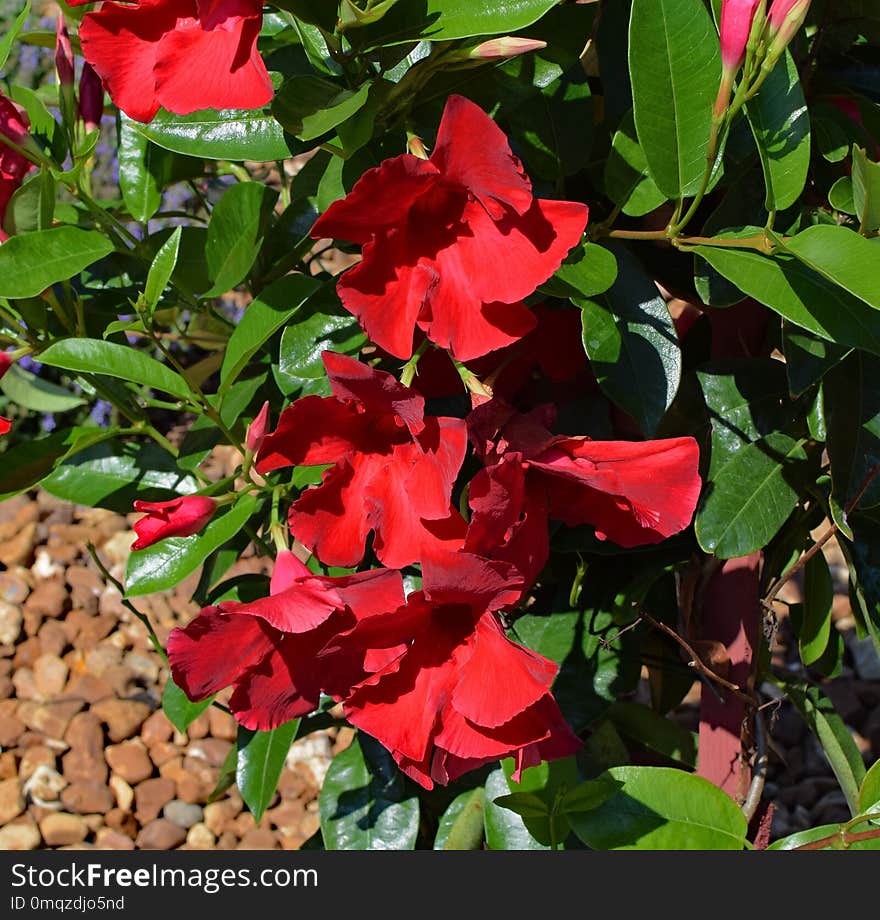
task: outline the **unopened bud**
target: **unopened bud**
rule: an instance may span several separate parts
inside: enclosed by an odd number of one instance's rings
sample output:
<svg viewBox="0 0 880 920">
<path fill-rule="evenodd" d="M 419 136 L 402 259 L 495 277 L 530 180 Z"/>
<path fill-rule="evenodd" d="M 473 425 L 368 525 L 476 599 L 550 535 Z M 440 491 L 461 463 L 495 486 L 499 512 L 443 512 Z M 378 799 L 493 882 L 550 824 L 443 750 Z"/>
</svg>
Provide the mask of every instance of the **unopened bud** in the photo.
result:
<svg viewBox="0 0 880 920">
<path fill-rule="evenodd" d="M 768 49 L 763 68 L 768 71 L 775 65 L 802 25 L 809 9 L 811 0 L 774 0 L 768 15 Z"/>
<path fill-rule="evenodd" d="M 13 353 L 5 351 L 0 352 L 0 378 L 2 378 L 9 369 L 15 360 Z"/>
<path fill-rule="evenodd" d="M 246 437 L 246 446 L 249 451 L 256 453 L 259 449 L 268 430 L 269 408 L 269 402 L 265 402 L 260 411 L 254 419 L 248 429 Z"/>
<path fill-rule="evenodd" d="M 515 57 L 522 54 L 541 50 L 547 46 L 546 42 L 540 40 L 508 36 L 488 40 L 474 47 L 468 52 L 467 57 L 474 60 L 491 60 Z"/>
<path fill-rule="evenodd" d="M 55 64 L 60 87 L 72 89 L 75 81 L 74 60 L 70 39 L 63 14 L 59 14 L 57 21 L 56 34 Z"/>
<path fill-rule="evenodd" d="M 99 127 L 104 108 L 104 90 L 101 80 L 90 64 L 84 63 L 79 86 L 79 100 L 80 112 L 87 134 Z"/>
<path fill-rule="evenodd" d="M 722 64 L 725 72 L 735 74 L 743 63 L 753 22 L 760 0 L 724 0 L 721 12 L 720 37 Z"/>
</svg>

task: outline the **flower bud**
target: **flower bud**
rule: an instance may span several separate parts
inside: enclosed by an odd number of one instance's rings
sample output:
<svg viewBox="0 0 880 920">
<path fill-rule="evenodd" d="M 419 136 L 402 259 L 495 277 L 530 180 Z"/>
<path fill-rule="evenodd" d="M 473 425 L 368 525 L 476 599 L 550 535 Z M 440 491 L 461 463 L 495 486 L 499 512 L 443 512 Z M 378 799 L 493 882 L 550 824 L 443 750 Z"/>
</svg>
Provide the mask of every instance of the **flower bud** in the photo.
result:
<svg viewBox="0 0 880 920">
<path fill-rule="evenodd" d="M 269 404 L 267 400 L 252 422 L 248 429 L 246 437 L 246 447 L 249 452 L 256 453 L 259 449 L 268 430 Z"/>
<path fill-rule="evenodd" d="M 145 513 L 145 517 L 135 523 L 134 528 L 137 538 L 132 545 L 132 550 L 141 550 L 164 538 L 189 536 L 199 533 L 214 515 L 218 503 L 211 497 L 195 495 L 186 495 L 164 502 L 156 502 L 134 501 L 134 510 Z"/>
<path fill-rule="evenodd" d="M 509 58 L 522 54 L 540 50 L 546 47 L 547 43 L 540 40 L 508 36 L 504 36 L 486 41 L 472 48 L 468 53 L 467 58 L 478 60 L 491 60 Z"/>
<path fill-rule="evenodd" d="M 70 39 L 63 14 L 59 14 L 57 21 L 56 34 L 55 65 L 60 87 L 72 89 L 75 81 L 74 60 Z"/>
<path fill-rule="evenodd" d="M 802 25 L 809 9 L 811 0 L 774 0 L 768 15 L 768 48 L 763 69 L 769 72 L 775 65 Z"/>
<path fill-rule="evenodd" d="M 747 45 L 754 17 L 761 0 L 724 0 L 721 13 L 720 37 L 722 62 L 725 73 L 735 73 L 741 66 L 745 58 Z"/>
<path fill-rule="evenodd" d="M 83 67 L 79 87 L 79 100 L 80 112 L 87 134 L 99 127 L 104 108 L 104 90 L 102 82 L 90 64 L 86 62 Z"/>
<path fill-rule="evenodd" d="M 14 362 L 15 358 L 11 352 L 0 352 L 0 378 L 2 378 Z"/>
</svg>

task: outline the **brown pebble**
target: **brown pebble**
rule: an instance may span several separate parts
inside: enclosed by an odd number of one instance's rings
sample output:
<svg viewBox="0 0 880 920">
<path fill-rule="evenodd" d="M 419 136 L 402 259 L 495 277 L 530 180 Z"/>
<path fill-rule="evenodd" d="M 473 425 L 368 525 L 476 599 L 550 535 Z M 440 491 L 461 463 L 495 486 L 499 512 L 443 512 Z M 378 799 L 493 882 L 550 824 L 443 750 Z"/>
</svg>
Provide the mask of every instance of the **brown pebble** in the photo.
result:
<svg viewBox="0 0 880 920">
<path fill-rule="evenodd" d="M 103 679 L 89 673 L 73 675 L 70 679 L 65 694 L 65 698 L 81 699 L 87 703 L 92 704 L 106 698 L 113 696 L 113 686 Z"/>
<path fill-rule="evenodd" d="M 0 600 L 0 643 L 11 645 L 17 641 L 21 635 L 23 624 L 23 615 L 22 610 L 18 605 L 10 603 L 4 600 Z"/>
<path fill-rule="evenodd" d="M 209 719 L 210 733 L 214 738 L 230 741 L 236 741 L 238 726 L 232 715 L 216 707 L 212 706 L 207 711 Z"/>
<path fill-rule="evenodd" d="M 210 727 L 209 719 L 206 713 L 201 713 L 188 727 L 186 733 L 190 740 L 202 739 L 208 735 Z"/>
<path fill-rule="evenodd" d="M 190 828 L 187 834 L 186 842 L 186 846 L 191 849 L 200 850 L 209 850 L 214 848 L 216 843 L 216 837 L 207 827 L 204 823 L 197 823 Z"/>
<path fill-rule="evenodd" d="M 40 699 L 32 669 L 23 667 L 16 670 L 13 675 L 12 681 L 16 697 L 20 700 L 36 701 Z"/>
<path fill-rule="evenodd" d="M 237 847 L 238 850 L 273 850 L 278 848 L 278 842 L 274 833 L 269 830 L 257 829 L 247 833 L 240 842 Z"/>
<path fill-rule="evenodd" d="M 160 742 L 165 742 L 170 739 L 174 731 L 173 727 L 162 710 L 157 710 L 148 717 L 143 724 L 141 730 L 141 737 L 145 744 L 149 747 Z"/>
<path fill-rule="evenodd" d="M 18 711 L 18 715 L 28 728 L 34 731 L 43 733 L 51 738 L 63 739 L 70 723 L 75 715 L 83 708 L 83 702 L 75 700 L 62 701 L 39 704 L 29 701 L 21 704 Z"/>
<path fill-rule="evenodd" d="M 13 666 L 15 669 L 28 668 L 32 669 L 35 663 L 42 653 L 42 646 L 38 637 L 31 636 L 16 645 L 16 649 L 13 661 Z"/>
<path fill-rule="evenodd" d="M 20 780 L 16 777 L 0 781 L 0 825 L 6 825 L 25 810 L 25 800 Z"/>
<path fill-rule="evenodd" d="M 197 759 L 201 759 L 211 766 L 218 767 L 222 766 L 232 747 L 231 742 L 217 738 L 204 738 L 191 743 L 187 751 L 188 756 Z"/>
<path fill-rule="evenodd" d="M 17 760 L 14 751 L 7 750 L 0 753 L 0 780 L 12 778 L 18 776 Z"/>
<path fill-rule="evenodd" d="M 227 831 L 220 835 L 215 848 L 219 850 L 232 850 L 236 848 L 239 841 L 236 835 L 232 831 Z"/>
<path fill-rule="evenodd" d="M 117 831 L 107 827 L 103 827 L 97 830 L 95 842 L 95 848 L 109 850 L 133 850 L 135 845 L 133 840 L 129 837 Z"/>
<path fill-rule="evenodd" d="M 136 839 L 136 846 L 141 849 L 154 850 L 166 850 L 173 849 L 179 846 L 186 840 L 187 832 L 182 828 L 164 819 L 158 819 L 152 821 L 142 828 Z"/>
<path fill-rule="evenodd" d="M 150 707 L 145 703 L 135 700 L 105 699 L 92 706 L 92 710 L 107 726 L 110 739 L 114 742 L 119 742 L 134 736 L 150 713 Z"/>
<path fill-rule="evenodd" d="M 140 739 L 108 746 L 104 753 L 108 764 L 114 772 L 131 784 L 136 784 L 150 777 L 153 772 L 153 765 Z"/>
<path fill-rule="evenodd" d="M 124 812 L 121 809 L 115 808 L 106 814 L 105 818 L 105 822 L 107 826 L 124 834 L 134 840 L 137 834 L 138 829 L 138 825 L 134 815 Z"/>
<path fill-rule="evenodd" d="M 23 722 L 14 715 L 0 712 L 0 746 L 6 748 L 14 746 L 26 728 Z"/>
<path fill-rule="evenodd" d="M 156 767 L 160 768 L 165 764 L 181 755 L 181 749 L 176 745 L 170 742 L 166 741 L 152 744 L 149 749 L 149 755 Z"/>
<path fill-rule="evenodd" d="M 17 819 L 4 827 L 0 828 L 0 851 L 25 851 L 37 849 L 41 842 L 41 836 L 36 824 L 32 817 L 26 815 Z"/>
<path fill-rule="evenodd" d="M 146 780 L 138 785 L 135 790 L 136 816 L 140 824 L 145 824 L 157 818 L 163 807 L 175 797 L 176 787 L 174 781 L 165 776 Z"/>
<path fill-rule="evenodd" d="M 117 807 L 124 812 L 130 812 L 134 798 L 134 792 L 131 786 L 121 777 L 113 774 L 108 781 L 108 785 L 115 796 Z"/>
<path fill-rule="evenodd" d="M 30 587 L 24 578 L 9 571 L 0 573 L 0 600 L 8 603 L 20 605 L 24 602 L 30 592 Z"/>
<path fill-rule="evenodd" d="M 33 744 L 23 751 L 19 767 L 19 776 L 23 783 L 29 780 L 40 766 L 56 767 L 56 752 L 44 744 Z"/>
<path fill-rule="evenodd" d="M 43 696 L 49 698 L 61 694 L 67 681 L 68 673 L 68 667 L 59 657 L 53 654 L 42 654 L 33 664 L 35 682 L 38 690 Z"/>
<path fill-rule="evenodd" d="M 109 788 L 101 783 L 93 782 L 78 782 L 70 785 L 62 792 L 61 799 L 64 806 L 68 811 L 79 814 L 105 814 L 113 808 L 115 803 L 113 794 Z"/>
<path fill-rule="evenodd" d="M 204 823 L 215 835 L 219 836 L 230 827 L 237 815 L 241 812 L 242 806 L 240 799 L 230 798 L 208 804 L 204 808 Z"/>
<path fill-rule="evenodd" d="M 69 597 L 63 582 L 59 577 L 48 579 L 40 579 L 33 592 L 29 595 L 24 604 L 24 609 L 29 610 L 43 617 L 50 618 L 61 617 L 69 608 Z"/>
<path fill-rule="evenodd" d="M 38 636 L 42 653 L 61 657 L 68 644 L 67 634 L 59 622 L 55 620 L 47 620 L 41 625 Z"/>
<path fill-rule="evenodd" d="M 104 735 L 101 720 L 92 712 L 81 712 L 73 718 L 66 734 L 65 739 L 72 749 L 62 759 L 64 776 L 71 781 L 84 781 L 105 782 L 108 774 L 108 769 L 103 757 Z"/>
<path fill-rule="evenodd" d="M 17 528 L 14 534 L 0 543 L 0 562 L 10 567 L 24 564 L 31 559 L 37 540 L 37 526 L 35 521 L 30 521 Z"/>
<path fill-rule="evenodd" d="M 82 842 L 88 834 L 88 826 L 83 816 L 60 812 L 56 812 L 45 817 L 40 823 L 40 829 L 43 839 L 48 846 L 63 846 Z"/>
</svg>

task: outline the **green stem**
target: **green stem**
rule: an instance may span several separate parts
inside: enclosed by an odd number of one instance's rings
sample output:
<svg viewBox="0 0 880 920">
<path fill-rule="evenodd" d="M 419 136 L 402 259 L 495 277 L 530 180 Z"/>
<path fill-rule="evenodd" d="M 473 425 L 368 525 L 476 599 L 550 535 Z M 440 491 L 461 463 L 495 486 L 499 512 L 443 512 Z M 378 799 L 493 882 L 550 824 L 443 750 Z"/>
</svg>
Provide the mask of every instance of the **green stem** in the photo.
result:
<svg viewBox="0 0 880 920">
<path fill-rule="evenodd" d="M 401 371 L 400 382 L 405 386 L 409 387 L 417 373 L 417 367 L 420 359 L 430 345 L 429 340 L 426 338 L 419 346 L 411 357 L 404 365 Z"/>
</svg>

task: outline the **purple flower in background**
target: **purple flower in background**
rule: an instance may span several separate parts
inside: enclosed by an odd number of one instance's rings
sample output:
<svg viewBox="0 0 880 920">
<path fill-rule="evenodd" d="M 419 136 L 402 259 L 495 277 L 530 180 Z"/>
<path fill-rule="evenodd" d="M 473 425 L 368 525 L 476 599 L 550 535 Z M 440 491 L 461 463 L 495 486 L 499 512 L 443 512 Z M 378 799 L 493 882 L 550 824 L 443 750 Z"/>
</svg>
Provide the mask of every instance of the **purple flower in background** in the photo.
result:
<svg viewBox="0 0 880 920">
<path fill-rule="evenodd" d="M 20 357 L 17 362 L 19 367 L 36 375 L 38 375 L 43 365 L 29 354 L 25 354 Z"/>
<path fill-rule="evenodd" d="M 56 429 L 57 425 L 54 415 L 50 413 L 44 413 L 41 419 L 40 426 L 42 431 L 48 434 L 52 432 Z"/>
<path fill-rule="evenodd" d="M 104 400 L 98 400 L 91 409 L 90 416 L 91 420 L 100 427 L 106 427 L 109 425 L 112 406 L 110 403 Z"/>
</svg>

